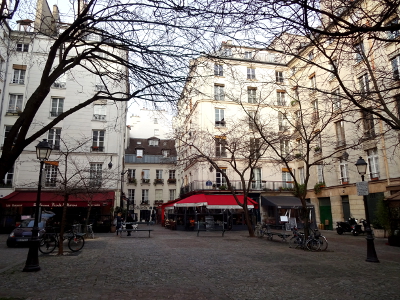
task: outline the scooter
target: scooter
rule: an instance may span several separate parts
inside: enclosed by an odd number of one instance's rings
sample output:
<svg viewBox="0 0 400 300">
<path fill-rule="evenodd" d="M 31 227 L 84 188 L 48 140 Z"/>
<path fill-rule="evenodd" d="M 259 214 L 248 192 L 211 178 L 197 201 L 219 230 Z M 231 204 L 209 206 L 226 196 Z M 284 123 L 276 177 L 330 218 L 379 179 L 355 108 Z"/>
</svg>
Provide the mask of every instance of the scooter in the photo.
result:
<svg viewBox="0 0 400 300">
<path fill-rule="evenodd" d="M 349 218 L 349 220 L 345 222 L 337 222 L 337 226 L 336 230 L 339 235 L 341 235 L 345 232 L 353 232 L 353 228 L 356 224 L 357 226 L 357 220 L 354 218 Z"/>
<path fill-rule="evenodd" d="M 355 224 L 353 228 L 352 232 L 354 236 L 359 236 L 357 235 L 362 234 L 366 232 L 365 230 L 366 228 L 366 220 L 364 219 L 362 219 L 360 220 L 361 224 Z M 362 230 L 362 225 L 365 228 L 363 229 Z"/>
</svg>

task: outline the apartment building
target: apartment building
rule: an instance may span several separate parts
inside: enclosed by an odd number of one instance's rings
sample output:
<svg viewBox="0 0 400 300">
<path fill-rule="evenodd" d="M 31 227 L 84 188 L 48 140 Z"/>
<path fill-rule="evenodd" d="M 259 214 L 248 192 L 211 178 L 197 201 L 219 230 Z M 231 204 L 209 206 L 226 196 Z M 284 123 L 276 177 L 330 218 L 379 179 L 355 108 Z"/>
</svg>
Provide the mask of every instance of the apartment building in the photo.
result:
<svg viewBox="0 0 400 300">
<path fill-rule="evenodd" d="M 79 187 L 90 199 L 77 197 L 68 204 L 77 221 L 81 221 L 78 217 L 82 218 L 90 205 L 94 223 L 109 226 L 110 212 L 115 205 L 115 195 L 119 196 L 119 176 L 121 172 L 125 145 L 127 103 L 104 100 L 98 100 L 66 117 L 32 144 L 28 145 L 4 178 L 0 187 L 0 194 L 2 205 L 2 226 L 12 226 L 16 220 L 13 216 L 31 215 L 34 209 L 33 192 L 37 190 L 39 163 L 36 157 L 35 146 L 43 139 L 47 139 L 53 149 L 49 161 L 45 163 L 42 187 L 42 207 L 56 211 L 61 218 L 60 207 L 64 204 L 59 195 L 62 184 L 69 180 L 72 189 Z M 34 21 L 26 20 L 20 21 L 18 30 L 11 30 L 6 23 L 2 24 L 1 30 L 0 65 L 1 73 L 0 140 L 2 145 L 11 127 L 24 109 L 27 99 L 35 92 L 43 71 L 45 58 L 53 42 L 52 36 L 62 32 L 65 25 L 58 19 L 59 13 L 56 5 L 51 11 L 46 1 L 38 1 L 38 18 Z M 35 117 L 29 130 L 28 136 L 53 120 L 62 113 L 92 97 L 96 93 L 107 88 L 112 92 L 128 92 L 128 83 L 124 80 L 108 83 L 85 69 L 89 66 L 77 66 L 57 79 Z M 52 33 L 46 35 L 38 31 L 44 20 L 52 20 Z M 101 37 L 93 35 L 87 37 L 87 47 L 90 47 L 90 41 L 97 42 Z M 107 51 L 114 51 L 109 45 Z M 124 71 L 120 66 L 114 66 Z"/>
<path fill-rule="evenodd" d="M 176 153 L 174 140 L 160 139 L 154 136 L 149 138 L 131 138 L 125 153 L 125 170 L 123 179 L 125 183 L 124 192 L 127 203 L 128 210 L 134 215 L 136 220 L 143 221 L 151 221 L 160 222 L 160 217 L 157 211 L 158 207 L 171 200 L 175 200 L 178 196 L 178 182 L 176 174 L 177 170 L 176 165 Z"/>
</svg>

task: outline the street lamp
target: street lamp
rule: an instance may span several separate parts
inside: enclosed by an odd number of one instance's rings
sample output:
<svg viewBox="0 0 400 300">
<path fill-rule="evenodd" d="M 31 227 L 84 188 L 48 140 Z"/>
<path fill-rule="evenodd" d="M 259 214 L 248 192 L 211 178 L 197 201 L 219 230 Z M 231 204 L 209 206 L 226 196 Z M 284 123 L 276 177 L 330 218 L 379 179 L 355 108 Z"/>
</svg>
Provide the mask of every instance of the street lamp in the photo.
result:
<svg viewBox="0 0 400 300">
<path fill-rule="evenodd" d="M 366 217 L 366 226 L 365 230 L 367 235 L 366 239 L 367 241 L 367 256 L 366 261 L 369 262 L 374 262 L 378 263 L 380 261 L 379 260 L 376 253 L 374 243 L 374 239 L 370 225 L 369 213 L 367 199 L 367 195 L 364 194 L 363 197 L 364 206 Z M 361 158 L 360 156 L 355 165 L 356 165 L 358 173 L 360 174 L 363 182 L 364 182 L 364 175 L 366 174 L 367 168 L 367 164 L 365 160 Z"/>
<path fill-rule="evenodd" d="M 124 199 L 123 188 L 124 176 L 128 171 L 127 169 L 125 172 L 121 172 L 121 186 L 120 201 L 120 207 L 122 210 L 123 206 L 123 197 Z"/>
<path fill-rule="evenodd" d="M 44 161 L 48 160 L 52 150 L 51 145 L 44 138 L 36 147 L 36 153 L 40 163 L 39 179 L 37 196 L 35 210 L 35 215 L 34 224 L 32 230 L 32 235 L 30 243 L 29 248 L 28 254 L 25 266 L 23 270 L 25 272 L 39 271 L 40 269 L 38 255 L 39 241 L 38 236 L 39 228 L 38 226 L 39 222 L 40 204 L 40 200 L 42 184 L 42 172 Z"/>
</svg>

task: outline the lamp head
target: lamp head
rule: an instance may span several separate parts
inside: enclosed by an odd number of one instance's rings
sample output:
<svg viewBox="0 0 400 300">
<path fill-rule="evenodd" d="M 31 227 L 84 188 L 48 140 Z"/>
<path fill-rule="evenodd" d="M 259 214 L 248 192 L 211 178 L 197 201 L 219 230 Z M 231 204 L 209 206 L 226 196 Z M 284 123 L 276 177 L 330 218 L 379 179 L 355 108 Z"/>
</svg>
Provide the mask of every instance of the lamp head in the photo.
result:
<svg viewBox="0 0 400 300">
<path fill-rule="evenodd" d="M 364 175 L 366 174 L 367 166 L 367 164 L 365 160 L 360 156 L 355 165 L 356 165 L 358 173 L 363 176 Z"/>
<path fill-rule="evenodd" d="M 39 143 L 36 147 L 36 150 L 37 158 L 41 161 L 49 160 L 48 159 L 51 153 L 52 149 L 51 145 L 48 143 L 46 139 L 42 139 L 44 140 L 40 142 Z"/>
</svg>

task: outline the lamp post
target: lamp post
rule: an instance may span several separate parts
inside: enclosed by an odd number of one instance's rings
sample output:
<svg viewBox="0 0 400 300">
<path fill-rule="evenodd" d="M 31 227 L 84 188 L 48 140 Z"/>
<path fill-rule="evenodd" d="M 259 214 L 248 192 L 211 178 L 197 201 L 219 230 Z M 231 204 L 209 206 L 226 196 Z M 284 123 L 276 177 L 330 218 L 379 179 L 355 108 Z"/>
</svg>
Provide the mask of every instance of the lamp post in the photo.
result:
<svg viewBox="0 0 400 300">
<path fill-rule="evenodd" d="M 366 217 L 366 226 L 365 230 L 367 235 L 366 239 L 367 241 L 367 256 L 366 261 L 369 262 L 374 262 L 378 263 L 380 261 L 379 260 L 376 253 L 374 243 L 374 239 L 370 225 L 369 213 L 367 199 L 367 195 L 364 194 L 363 197 L 364 206 Z M 358 172 L 361 176 L 362 181 L 364 182 L 364 176 L 366 173 L 367 168 L 367 164 L 365 160 L 360 157 L 359 158 L 356 163 L 357 170 Z"/>
<path fill-rule="evenodd" d="M 39 271 L 40 269 L 38 255 L 39 241 L 38 236 L 39 228 L 38 226 L 39 222 L 40 204 L 40 200 L 42 184 L 42 172 L 44 161 L 48 160 L 52 150 L 52 148 L 45 138 L 36 146 L 36 151 L 37 157 L 40 161 L 40 167 L 39 176 L 38 189 L 35 210 L 35 215 L 34 224 L 32 230 L 32 235 L 30 243 L 29 248 L 28 254 L 25 266 L 23 270 L 25 272 Z"/>
<path fill-rule="evenodd" d="M 120 201 L 120 207 L 122 210 L 123 206 L 123 196 L 124 198 L 123 189 L 124 176 L 128 171 L 127 169 L 124 173 L 124 171 L 121 172 L 121 186 Z"/>
</svg>

